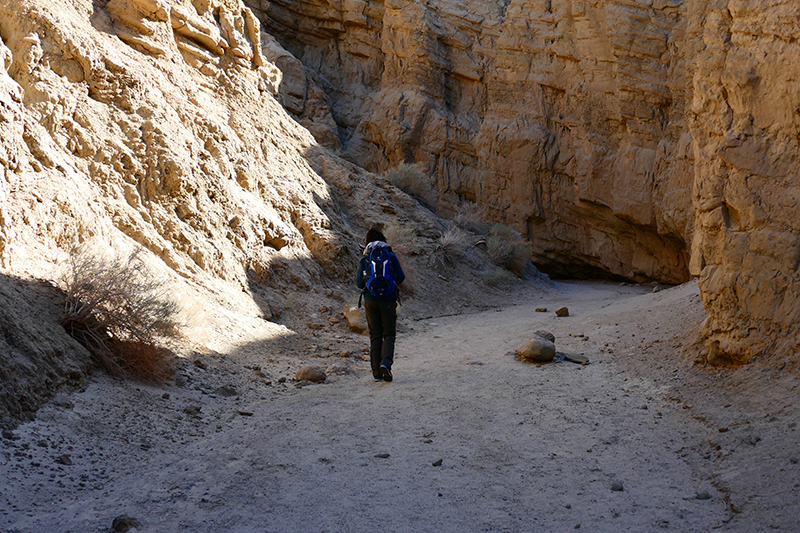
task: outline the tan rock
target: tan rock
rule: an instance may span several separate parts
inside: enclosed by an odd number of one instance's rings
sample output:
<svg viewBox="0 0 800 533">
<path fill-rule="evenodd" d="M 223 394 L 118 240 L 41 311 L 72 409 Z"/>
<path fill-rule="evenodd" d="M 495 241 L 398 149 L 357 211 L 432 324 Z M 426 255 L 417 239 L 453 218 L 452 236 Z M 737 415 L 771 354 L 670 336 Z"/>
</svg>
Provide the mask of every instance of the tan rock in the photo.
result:
<svg viewBox="0 0 800 533">
<path fill-rule="evenodd" d="M 347 321 L 349 327 L 353 332 L 361 334 L 368 334 L 368 325 L 364 313 L 356 306 L 349 305 L 344 307 L 343 313 Z"/>
<path fill-rule="evenodd" d="M 296 381 L 307 381 L 317 383 L 324 382 L 327 378 L 327 377 L 324 371 L 317 367 L 306 365 L 297 370 L 296 375 Z"/>
<path fill-rule="evenodd" d="M 549 362 L 554 358 L 556 351 L 554 343 L 545 337 L 538 334 L 534 334 L 525 342 L 516 348 L 516 352 L 519 357 L 528 361 L 535 362 Z"/>
</svg>

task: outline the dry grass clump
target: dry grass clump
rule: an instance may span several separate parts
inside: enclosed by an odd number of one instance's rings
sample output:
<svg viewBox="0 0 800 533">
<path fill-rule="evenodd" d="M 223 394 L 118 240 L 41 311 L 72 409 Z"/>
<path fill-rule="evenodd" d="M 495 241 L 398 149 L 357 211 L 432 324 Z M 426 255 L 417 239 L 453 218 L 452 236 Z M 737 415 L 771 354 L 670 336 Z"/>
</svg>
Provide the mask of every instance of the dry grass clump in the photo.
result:
<svg viewBox="0 0 800 533">
<path fill-rule="evenodd" d="M 490 260 L 496 265 L 504 267 L 520 278 L 524 278 L 525 274 L 525 268 L 531 256 L 531 251 L 529 243 L 517 232 L 507 226 L 500 224 L 493 224 L 486 239 L 487 252 Z"/>
<path fill-rule="evenodd" d="M 482 274 L 483 282 L 487 285 L 498 288 L 506 288 L 515 283 L 517 280 L 516 276 L 507 270 L 500 268 L 496 268 Z"/>
<path fill-rule="evenodd" d="M 438 192 L 435 186 L 429 177 L 424 174 L 416 165 L 404 163 L 390 170 L 386 173 L 386 178 L 394 185 L 408 194 L 433 211 L 435 211 L 438 201 Z"/>
<path fill-rule="evenodd" d="M 68 269 L 60 281 L 66 294 L 64 314 L 60 322 L 66 331 L 88 349 L 100 365 L 112 375 L 159 383 L 167 379 L 171 373 L 171 351 L 158 346 L 159 341 L 178 336 L 177 304 L 168 297 L 164 281 L 156 278 L 141 259 L 141 248 L 135 251 L 126 258 L 110 258 L 95 254 L 84 246 L 71 250 Z"/>
<path fill-rule="evenodd" d="M 391 224 L 382 229 L 387 241 L 395 253 L 407 255 L 418 255 L 424 250 L 417 235 L 413 228 L 408 226 L 404 226 L 397 224 Z"/>
<path fill-rule="evenodd" d="M 487 234 L 492 224 L 485 221 L 488 217 L 488 213 L 486 209 L 474 202 L 463 200 L 456 207 L 456 212 L 453 218 L 453 222 L 460 227 L 468 231 L 478 234 Z"/>
</svg>

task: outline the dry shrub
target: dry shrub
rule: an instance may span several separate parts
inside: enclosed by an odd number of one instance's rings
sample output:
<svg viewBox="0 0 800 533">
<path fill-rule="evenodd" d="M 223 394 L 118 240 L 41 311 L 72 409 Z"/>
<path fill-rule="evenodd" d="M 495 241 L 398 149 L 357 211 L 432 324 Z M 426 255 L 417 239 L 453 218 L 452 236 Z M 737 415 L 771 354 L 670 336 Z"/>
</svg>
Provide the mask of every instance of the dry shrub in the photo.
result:
<svg viewBox="0 0 800 533">
<path fill-rule="evenodd" d="M 453 255 L 462 252 L 468 245 L 470 237 L 466 232 L 459 228 L 450 228 L 441 235 L 438 240 L 438 245 L 450 255 Z"/>
<path fill-rule="evenodd" d="M 453 218 L 453 222 L 462 228 L 468 231 L 479 234 L 487 234 L 492 224 L 485 221 L 488 217 L 488 213 L 486 209 L 474 202 L 463 200 L 456 207 L 456 213 Z"/>
<path fill-rule="evenodd" d="M 485 284 L 491 286 L 499 288 L 505 288 L 515 283 L 517 279 L 514 274 L 505 269 L 497 268 L 482 274 L 482 278 Z"/>
<path fill-rule="evenodd" d="M 110 258 L 92 253 L 86 246 L 71 250 L 68 269 L 60 281 L 66 294 L 64 314 L 60 322 L 66 331 L 88 349 L 100 365 L 113 375 L 158 383 L 168 378 L 171 371 L 171 351 L 157 346 L 160 341 L 176 337 L 178 332 L 177 305 L 167 296 L 165 283 L 154 276 L 141 259 L 141 248 L 135 251 L 126 258 Z"/>
<path fill-rule="evenodd" d="M 386 177 L 391 183 L 413 197 L 431 210 L 435 211 L 438 201 L 438 191 L 430 178 L 423 173 L 416 165 L 404 163 L 386 172 Z"/>
<path fill-rule="evenodd" d="M 417 255 L 423 250 L 415 231 L 410 226 L 402 226 L 398 224 L 390 224 L 383 229 L 383 233 L 392 249 L 396 253 L 410 255 Z"/>
<path fill-rule="evenodd" d="M 441 272 L 447 271 L 456 263 L 458 258 L 463 255 L 469 241 L 470 237 L 465 231 L 459 228 L 451 228 L 444 232 L 439 238 L 435 249 L 429 259 L 429 265 Z"/>
<path fill-rule="evenodd" d="M 487 251 L 489 258 L 494 264 L 504 267 L 520 278 L 525 278 L 525 268 L 531 256 L 531 251 L 529 243 L 517 232 L 507 226 L 500 224 L 493 224 L 486 239 Z"/>
</svg>

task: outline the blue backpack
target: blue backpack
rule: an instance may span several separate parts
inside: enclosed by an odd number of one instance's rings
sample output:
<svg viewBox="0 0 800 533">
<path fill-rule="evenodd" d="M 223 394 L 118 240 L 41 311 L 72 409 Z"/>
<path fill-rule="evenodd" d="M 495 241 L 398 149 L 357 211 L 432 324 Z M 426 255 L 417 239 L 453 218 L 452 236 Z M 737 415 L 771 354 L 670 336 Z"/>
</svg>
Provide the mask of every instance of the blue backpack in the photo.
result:
<svg viewBox="0 0 800 533">
<path fill-rule="evenodd" d="M 366 273 L 366 289 L 373 295 L 379 297 L 391 295 L 396 290 L 396 284 L 393 278 L 392 266 L 391 262 L 390 247 L 385 246 L 376 246 L 371 249 L 367 258 Z"/>
</svg>

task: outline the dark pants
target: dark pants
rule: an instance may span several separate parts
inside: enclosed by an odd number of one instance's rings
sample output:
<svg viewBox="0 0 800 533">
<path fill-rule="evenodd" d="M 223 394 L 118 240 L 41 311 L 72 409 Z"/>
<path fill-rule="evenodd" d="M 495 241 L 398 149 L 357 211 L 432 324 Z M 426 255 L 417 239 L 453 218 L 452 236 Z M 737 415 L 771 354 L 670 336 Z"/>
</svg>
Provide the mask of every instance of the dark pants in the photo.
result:
<svg viewBox="0 0 800 533">
<path fill-rule="evenodd" d="M 370 335 L 370 357 L 373 377 L 381 377 L 380 367 L 383 365 L 390 369 L 393 363 L 396 333 L 396 301 L 365 301 L 365 309 Z"/>
</svg>

